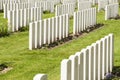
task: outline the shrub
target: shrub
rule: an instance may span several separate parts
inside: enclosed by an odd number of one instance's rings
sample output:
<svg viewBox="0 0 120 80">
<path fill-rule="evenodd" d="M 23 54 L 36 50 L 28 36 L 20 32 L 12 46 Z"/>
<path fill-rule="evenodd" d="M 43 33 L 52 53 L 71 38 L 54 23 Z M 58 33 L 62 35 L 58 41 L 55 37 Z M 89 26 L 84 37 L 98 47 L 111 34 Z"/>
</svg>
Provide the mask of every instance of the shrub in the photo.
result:
<svg viewBox="0 0 120 80">
<path fill-rule="evenodd" d="M 49 14 L 50 12 L 51 11 L 46 11 L 48 10 L 42 12 L 45 14 Z"/>
<path fill-rule="evenodd" d="M 0 13 L 3 13 L 3 10 L 0 10 Z"/>
<path fill-rule="evenodd" d="M 18 29 L 20 30 L 18 31 L 22 32 L 28 30 L 29 30 L 29 26 L 24 26 Z"/>
<path fill-rule="evenodd" d="M 9 35 L 9 34 L 7 26 L 0 26 L 0 37 L 10 36 Z"/>
</svg>

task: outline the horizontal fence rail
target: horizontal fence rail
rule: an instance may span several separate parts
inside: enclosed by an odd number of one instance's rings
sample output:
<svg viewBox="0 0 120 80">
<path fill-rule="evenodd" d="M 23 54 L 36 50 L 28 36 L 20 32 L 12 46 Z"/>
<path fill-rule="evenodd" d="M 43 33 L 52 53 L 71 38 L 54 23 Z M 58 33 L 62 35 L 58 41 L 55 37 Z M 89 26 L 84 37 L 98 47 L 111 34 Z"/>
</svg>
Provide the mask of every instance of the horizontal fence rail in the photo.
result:
<svg viewBox="0 0 120 80">
<path fill-rule="evenodd" d="M 109 20 L 108 19 L 117 17 L 119 13 L 119 3 L 116 3 L 112 4 L 106 5 L 105 10 L 105 20 Z"/>
<path fill-rule="evenodd" d="M 8 30 L 14 32 L 19 30 L 19 28 L 23 27 L 28 26 L 30 22 L 37 21 L 42 19 L 42 15 L 43 11 L 42 13 L 42 8 L 27 8 L 29 9 L 24 9 L 16 10 L 8 11 Z"/>
<path fill-rule="evenodd" d="M 90 9 L 86 9 L 75 12 L 74 13 L 73 27 L 73 34 L 76 35 L 77 35 L 88 28 L 92 27 L 92 26 L 96 25 L 96 8 L 88 8 Z"/>
<path fill-rule="evenodd" d="M 58 40 L 60 40 L 64 38 L 68 37 L 69 31 L 68 32 L 69 28 L 69 18 L 68 14 L 64 15 L 63 15 L 55 17 L 42 20 L 30 23 L 29 28 L 29 49 L 31 50 L 33 49 L 42 47 L 42 45 L 47 44 L 53 43 L 54 42 Z"/>
</svg>

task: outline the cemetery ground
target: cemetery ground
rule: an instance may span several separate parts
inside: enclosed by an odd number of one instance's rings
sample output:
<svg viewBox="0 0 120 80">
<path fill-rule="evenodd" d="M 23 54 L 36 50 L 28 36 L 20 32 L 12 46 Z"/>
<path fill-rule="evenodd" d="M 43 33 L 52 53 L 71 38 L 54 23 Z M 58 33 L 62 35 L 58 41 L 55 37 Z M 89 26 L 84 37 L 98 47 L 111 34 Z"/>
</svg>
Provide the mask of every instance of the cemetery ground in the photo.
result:
<svg viewBox="0 0 120 80">
<path fill-rule="evenodd" d="M 74 54 L 87 46 L 98 40 L 106 35 L 110 33 L 113 33 L 115 38 L 114 47 L 114 66 L 118 67 L 119 71 L 117 70 L 119 73 L 120 71 L 120 20 L 109 20 L 105 21 L 104 18 L 104 11 L 102 11 L 98 13 L 97 19 L 97 23 L 101 23 L 105 25 L 101 27 L 97 29 L 96 29 L 89 33 L 84 33 L 79 37 L 70 41 L 55 47 L 51 49 L 46 48 L 42 49 L 39 49 L 30 51 L 28 48 L 28 31 L 20 32 L 16 32 L 9 35 L 10 36 L 2 37 L 0 39 L 0 64 L 5 64 L 7 67 L 12 68 L 11 70 L 4 74 L 1 74 L 0 72 L 0 80 L 32 80 L 35 74 L 40 73 L 44 73 L 48 75 L 48 80 L 59 80 L 60 78 L 60 63 L 62 60 L 63 59 L 67 58 L 71 55 Z M 5 26 L 7 26 L 7 20 L 3 19 L 3 13 L 0 13 L 0 27 Z M 54 16 L 54 14 L 44 14 L 44 18 L 46 18 Z M 70 30 L 72 34 L 72 25 L 73 27 L 72 21 L 74 20 L 70 20 Z"/>
</svg>

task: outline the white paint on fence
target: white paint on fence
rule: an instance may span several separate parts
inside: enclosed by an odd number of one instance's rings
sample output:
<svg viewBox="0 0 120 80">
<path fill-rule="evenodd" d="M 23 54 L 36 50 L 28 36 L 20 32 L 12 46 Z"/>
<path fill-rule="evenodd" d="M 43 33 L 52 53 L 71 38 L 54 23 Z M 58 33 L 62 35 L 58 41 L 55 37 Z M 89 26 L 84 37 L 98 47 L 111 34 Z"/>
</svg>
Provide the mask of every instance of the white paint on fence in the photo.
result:
<svg viewBox="0 0 120 80">
<path fill-rule="evenodd" d="M 117 16 L 119 12 L 119 3 L 116 3 L 112 4 L 106 5 L 105 10 L 105 20 L 109 20 L 108 19 L 117 17 Z"/>
<path fill-rule="evenodd" d="M 38 74 L 34 76 L 33 80 L 47 80 L 47 75 L 45 74 Z"/>
<path fill-rule="evenodd" d="M 70 4 L 56 5 L 55 12 L 56 17 L 57 16 L 65 14 L 69 14 L 70 16 L 73 15 L 73 14 L 75 10 L 75 4 L 74 3 L 70 3 Z"/>
<path fill-rule="evenodd" d="M 35 21 L 41 20 L 42 18 L 42 9 L 40 8 L 27 8 L 29 9 L 24 9 L 16 10 L 8 11 L 8 30 L 14 32 L 14 31 L 18 31 L 19 29 L 20 28 L 24 26 L 28 26 L 30 22 Z"/>
<path fill-rule="evenodd" d="M 77 35 L 91 26 L 94 26 L 96 23 L 96 8 L 88 8 L 90 9 L 86 9 L 76 12 L 74 12 L 74 19 L 73 23 L 74 21 L 73 26 L 73 34 L 76 35 Z"/>
<path fill-rule="evenodd" d="M 58 40 L 60 40 L 64 38 L 68 37 L 69 23 L 69 18 L 68 14 L 64 15 L 63 15 L 51 18 L 38 21 L 30 23 L 29 34 L 29 49 L 32 50 L 32 49 L 42 47 L 43 44 L 49 44 L 54 42 Z M 37 37 L 35 39 L 35 41 L 33 39 L 35 35 L 36 37 L 36 35 L 41 36 L 39 37 L 41 38 Z M 36 45 L 39 45 L 35 47 L 35 43 L 36 43 Z M 36 27 L 40 29 L 35 29 Z M 37 39 L 39 38 L 40 39 L 39 40 Z M 36 34 L 35 33 L 36 31 Z M 37 41 L 39 42 L 36 42 Z"/>
<path fill-rule="evenodd" d="M 84 2 L 79 2 L 78 5 L 78 11 L 81 10 L 85 9 L 90 8 L 92 7 L 92 3 L 89 1 L 82 1 Z"/>
</svg>

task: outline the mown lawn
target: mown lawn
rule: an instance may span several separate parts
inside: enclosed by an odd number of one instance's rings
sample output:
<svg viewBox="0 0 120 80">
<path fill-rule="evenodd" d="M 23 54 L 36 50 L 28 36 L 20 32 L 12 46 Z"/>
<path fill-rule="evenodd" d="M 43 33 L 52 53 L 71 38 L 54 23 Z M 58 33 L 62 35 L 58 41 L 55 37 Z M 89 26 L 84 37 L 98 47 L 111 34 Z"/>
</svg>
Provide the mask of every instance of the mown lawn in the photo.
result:
<svg viewBox="0 0 120 80">
<path fill-rule="evenodd" d="M 85 33 L 81 36 L 78 38 L 61 45 L 53 48 L 51 49 L 46 49 L 48 48 L 43 49 L 31 50 L 33 51 L 28 50 L 28 31 L 22 32 L 18 32 L 14 33 L 7 37 L 4 37 L 0 38 L 0 64 L 4 63 L 5 64 L 13 68 L 13 69 L 5 74 L 0 74 L 0 80 L 32 80 L 35 74 L 40 73 L 44 73 L 48 75 L 48 80 L 60 80 L 60 64 L 61 60 L 67 58 L 71 55 L 74 54 L 87 46 L 91 44 L 97 40 L 101 38 L 110 33 L 114 33 L 115 38 L 115 42 L 114 47 L 115 45 L 114 55 L 115 61 L 114 59 L 115 66 L 120 66 L 120 27 L 120 20 L 111 20 L 105 21 L 104 18 L 104 13 L 103 11 L 99 13 L 98 14 L 97 19 L 97 23 L 103 23 L 104 25 L 104 26 L 89 33 Z M 3 17 L 3 13 L 0 13 L 0 24 L 7 24 L 7 21 L 2 18 Z M 44 17 L 45 18 L 54 16 L 54 14 L 45 14 Z M 71 20 L 70 23 L 70 32 L 72 32 L 72 21 L 74 20 Z"/>
</svg>

